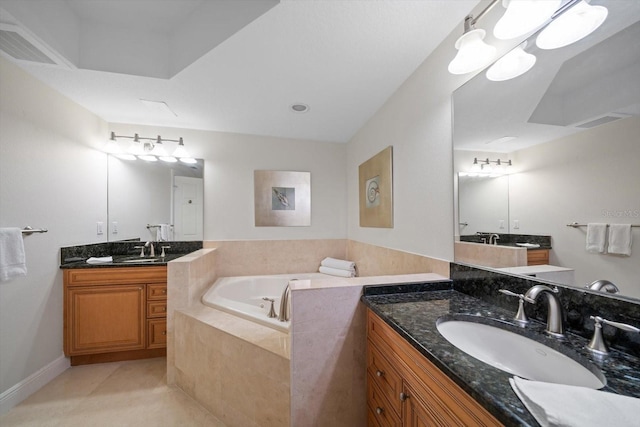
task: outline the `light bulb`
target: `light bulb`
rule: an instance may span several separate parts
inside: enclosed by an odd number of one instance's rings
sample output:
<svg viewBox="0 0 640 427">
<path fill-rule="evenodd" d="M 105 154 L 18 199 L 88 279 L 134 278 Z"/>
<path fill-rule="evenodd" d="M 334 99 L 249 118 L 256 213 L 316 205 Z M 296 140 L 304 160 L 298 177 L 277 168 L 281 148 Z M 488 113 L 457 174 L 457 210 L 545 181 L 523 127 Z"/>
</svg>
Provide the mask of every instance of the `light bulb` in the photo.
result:
<svg viewBox="0 0 640 427">
<path fill-rule="evenodd" d="M 553 14 L 558 8 L 563 0 L 503 0 L 503 5 L 507 6 L 507 10 L 497 23 L 493 31 L 495 38 L 506 40 L 515 38 L 526 34 L 539 27 L 550 19 Z"/>
<path fill-rule="evenodd" d="M 535 56 L 524 51 L 524 47 L 526 47 L 526 41 L 524 43 L 516 47 L 493 64 L 487 71 L 486 75 L 489 80 L 494 81 L 503 81 L 515 78 L 527 72 L 532 68 L 536 61 L 536 57 Z"/>
<path fill-rule="evenodd" d="M 608 14 L 607 8 L 600 6 L 592 6 L 588 4 L 583 0 L 565 12 L 549 24 L 538 36 L 536 42 L 537 46 L 542 49 L 552 49 L 564 47 L 576 42 L 587 36 L 597 29 L 605 20 Z"/>
<path fill-rule="evenodd" d="M 456 42 L 455 46 L 458 51 L 457 55 L 450 63 L 448 67 L 449 72 L 453 74 L 466 74 L 483 68 L 489 64 L 494 58 L 496 54 L 496 48 L 483 42 L 486 32 L 481 29 L 474 29 L 463 34 Z"/>
</svg>

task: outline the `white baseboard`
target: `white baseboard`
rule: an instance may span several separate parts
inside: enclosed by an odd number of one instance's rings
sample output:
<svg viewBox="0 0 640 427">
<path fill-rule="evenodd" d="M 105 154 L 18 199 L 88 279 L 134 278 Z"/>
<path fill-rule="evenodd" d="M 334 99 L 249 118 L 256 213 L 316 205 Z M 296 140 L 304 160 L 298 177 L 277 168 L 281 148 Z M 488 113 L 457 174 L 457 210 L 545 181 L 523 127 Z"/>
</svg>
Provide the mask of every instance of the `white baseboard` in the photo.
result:
<svg viewBox="0 0 640 427">
<path fill-rule="evenodd" d="M 70 360 L 63 355 L 1 394 L 0 395 L 0 415 L 4 414 L 59 375 L 70 367 Z"/>
</svg>

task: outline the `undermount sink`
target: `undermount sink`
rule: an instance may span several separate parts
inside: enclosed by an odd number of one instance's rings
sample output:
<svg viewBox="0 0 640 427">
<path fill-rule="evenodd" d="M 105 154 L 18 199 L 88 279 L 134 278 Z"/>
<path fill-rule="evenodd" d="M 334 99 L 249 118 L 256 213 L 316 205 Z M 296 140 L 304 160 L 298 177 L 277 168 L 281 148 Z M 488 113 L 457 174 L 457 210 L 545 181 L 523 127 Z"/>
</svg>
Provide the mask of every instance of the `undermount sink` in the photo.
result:
<svg viewBox="0 0 640 427">
<path fill-rule="evenodd" d="M 600 389 L 606 385 L 606 378 L 598 368 L 594 366 L 588 367 L 568 356 L 544 344 L 504 328 L 501 322 L 490 319 L 458 315 L 439 318 L 436 325 L 441 335 L 456 347 L 471 356 L 494 367 L 517 376 L 531 380 Z"/>
</svg>

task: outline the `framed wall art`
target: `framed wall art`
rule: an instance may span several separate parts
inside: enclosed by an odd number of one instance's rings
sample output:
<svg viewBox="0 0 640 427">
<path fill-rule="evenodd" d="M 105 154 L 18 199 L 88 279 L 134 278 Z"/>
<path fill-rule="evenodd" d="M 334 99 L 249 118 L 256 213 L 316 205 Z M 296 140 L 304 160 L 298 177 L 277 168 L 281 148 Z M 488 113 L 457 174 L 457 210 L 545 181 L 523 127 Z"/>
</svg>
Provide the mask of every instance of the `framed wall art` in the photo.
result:
<svg viewBox="0 0 640 427">
<path fill-rule="evenodd" d="M 392 146 L 389 146 L 359 166 L 359 218 L 361 227 L 393 228 L 393 165 Z"/>
<path fill-rule="evenodd" d="M 311 226 L 311 218 L 310 172 L 255 170 L 254 175 L 255 221 L 255 226 Z"/>
</svg>

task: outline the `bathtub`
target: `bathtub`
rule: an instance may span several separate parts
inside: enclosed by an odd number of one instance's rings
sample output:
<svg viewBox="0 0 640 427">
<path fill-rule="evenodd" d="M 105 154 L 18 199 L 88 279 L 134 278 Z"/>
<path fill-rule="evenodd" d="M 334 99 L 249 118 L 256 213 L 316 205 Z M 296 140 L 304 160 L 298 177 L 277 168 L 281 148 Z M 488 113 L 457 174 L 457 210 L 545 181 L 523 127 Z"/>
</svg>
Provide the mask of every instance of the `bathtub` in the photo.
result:
<svg viewBox="0 0 640 427">
<path fill-rule="evenodd" d="M 269 318 L 268 315 L 271 302 L 262 300 L 264 296 L 275 300 L 274 307 L 276 314 L 279 312 L 281 295 L 290 280 L 319 278 L 328 276 L 320 273 L 303 273 L 301 274 L 290 274 L 255 276 L 224 277 L 218 279 L 202 297 L 202 303 L 210 307 L 224 311 L 246 319 L 283 332 L 289 332 L 290 322 L 282 322 L 275 318 Z"/>
</svg>

